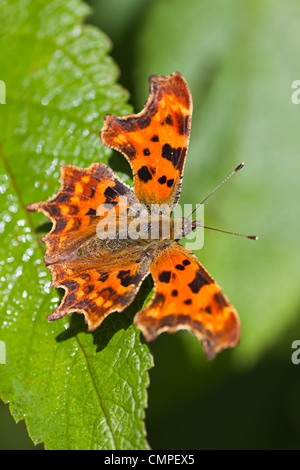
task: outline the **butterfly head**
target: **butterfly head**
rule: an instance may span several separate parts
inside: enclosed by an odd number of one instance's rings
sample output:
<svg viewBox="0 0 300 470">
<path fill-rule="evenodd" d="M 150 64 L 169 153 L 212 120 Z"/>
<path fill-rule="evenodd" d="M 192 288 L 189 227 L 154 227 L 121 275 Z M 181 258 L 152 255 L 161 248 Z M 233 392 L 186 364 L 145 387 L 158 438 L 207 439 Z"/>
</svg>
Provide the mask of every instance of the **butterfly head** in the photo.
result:
<svg viewBox="0 0 300 470">
<path fill-rule="evenodd" d="M 174 222 L 174 239 L 177 240 L 187 236 L 194 230 L 198 227 L 202 227 L 203 226 L 201 220 L 192 220 L 189 218 L 181 218 L 179 219 L 175 219 Z"/>
</svg>

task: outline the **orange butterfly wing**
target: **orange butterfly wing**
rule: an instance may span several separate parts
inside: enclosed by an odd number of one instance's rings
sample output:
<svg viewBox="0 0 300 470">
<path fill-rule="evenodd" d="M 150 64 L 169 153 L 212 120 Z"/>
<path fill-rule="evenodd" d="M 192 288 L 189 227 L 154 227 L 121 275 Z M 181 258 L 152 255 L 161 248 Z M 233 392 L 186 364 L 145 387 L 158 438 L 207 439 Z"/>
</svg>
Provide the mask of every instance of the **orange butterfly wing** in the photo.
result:
<svg viewBox="0 0 300 470">
<path fill-rule="evenodd" d="M 81 169 L 71 165 L 65 165 L 61 167 L 61 189 L 53 197 L 48 200 L 31 204 L 26 208 L 30 211 L 37 211 L 42 212 L 54 223 L 51 232 L 43 237 L 42 241 L 47 242 L 45 264 L 52 264 L 67 257 L 82 244 L 83 240 L 96 233 L 96 226 L 99 221 L 97 211 L 108 215 L 110 207 L 125 212 L 129 206 L 138 202 L 131 188 L 123 183 L 111 169 L 102 163 L 94 163 L 89 169 Z"/>
<path fill-rule="evenodd" d="M 102 264 L 99 259 L 95 262 L 91 259 L 86 262 L 80 261 L 75 264 L 68 261 L 62 263 L 50 265 L 49 269 L 53 277 L 51 286 L 54 288 L 62 287 L 66 291 L 63 299 L 59 307 L 46 317 L 50 321 L 59 319 L 72 312 L 81 313 L 85 315 L 85 319 L 88 324 L 89 332 L 98 327 L 109 314 L 116 311 L 121 312 L 133 301 L 143 280 L 149 272 L 149 263 L 148 259 L 132 259 L 128 256 L 125 263 L 120 261 L 115 266 Z M 126 258 L 125 254 L 122 255 Z"/>
<path fill-rule="evenodd" d="M 142 331 L 147 340 L 153 340 L 161 333 L 165 331 L 172 333 L 180 329 L 188 329 L 198 337 L 201 342 L 207 358 L 211 359 L 224 348 L 235 346 L 239 340 L 240 325 L 237 313 L 220 288 L 203 267 L 194 254 L 174 241 L 170 246 L 157 254 L 149 268 L 155 284 L 155 293 L 148 306 L 138 313 L 135 318 L 135 323 Z"/>
<path fill-rule="evenodd" d="M 74 311 L 85 315 L 90 330 L 95 329 L 110 312 L 121 311 L 133 301 L 141 282 L 149 272 L 149 260 L 145 258 L 142 248 L 133 242 L 122 241 L 117 245 L 115 239 L 109 243 L 96 237 L 96 227 L 101 218 L 99 212 L 105 214 L 109 220 L 110 213 L 114 211 L 118 214 L 126 212 L 128 207 L 138 202 L 131 188 L 123 183 L 108 166 L 96 162 L 89 169 L 80 169 L 71 165 L 61 166 L 61 179 L 62 185 L 60 191 L 49 200 L 32 204 L 26 208 L 31 211 L 42 211 L 53 223 L 53 229 L 42 239 L 46 244 L 46 255 L 44 259 L 53 277 L 51 286 L 55 288 L 62 287 L 66 292 L 59 307 L 48 316 L 48 320 L 56 320 Z"/>
<path fill-rule="evenodd" d="M 105 123 L 100 135 L 103 143 L 123 153 L 132 167 L 134 180 L 134 190 L 139 201 L 148 207 L 152 204 L 161 204 L 166 203 L 173 208 L 179 198 L 184 165 L 189 140 L 192 109 L 192 100 L 188 86 L 180 73 L 175 73 L 169 76 L 150 76 L 150 96 L 144 108 L 139 114 L 120 117 L 109 115 L 105 116 Z"/>
</svg>

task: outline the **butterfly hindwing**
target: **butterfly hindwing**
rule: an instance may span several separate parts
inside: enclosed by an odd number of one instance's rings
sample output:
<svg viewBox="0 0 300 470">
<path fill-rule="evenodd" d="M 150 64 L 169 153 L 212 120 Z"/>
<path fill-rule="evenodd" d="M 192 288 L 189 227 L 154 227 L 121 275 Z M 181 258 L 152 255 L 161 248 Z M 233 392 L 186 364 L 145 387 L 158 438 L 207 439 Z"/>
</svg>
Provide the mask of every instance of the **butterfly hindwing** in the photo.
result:
<svg viewBox="0 0 300 470">
<path fill-rule="evenodd" d="M 134 300 L 141 283 L 149 271 L 149 263 L 148 259 L 131 260 L 128 256 L 127 263 L 121 260 L 117 266 L 111 266 L 96 264 L 91 261 L 84 263 L 73 264 L 68 262 L 64 263 L 51 265 L 49 268 L 53 278 L 52 287 L 65 289 L 65 295 L 59 307 L 48 316 L 48 320 L 55 320 L 63 317 L 72 312 L 83 313 L 90 332 L 100 325 L 107 315 L 113 312 L 117 311 L 121 312 Z"/>
<path fill-rule="evenodd" d="M 149 268 L 155 284 L 155 293 L 148 306 L 138 313 L 135 318 L 135 323 L 142 331 L 147 340 L 153 340 L 162 332 L 167 331 L 171 333 L 181 329 L 188 329 L 200 339 L 207 358 L 211 359 L 222 349 L 236 345 L 239 340 L 239 321 L 237 313 L 220 288 L 199 262 L 194 254 L 174 241 L 170 246 L 157 253 Z"/>
</svg>

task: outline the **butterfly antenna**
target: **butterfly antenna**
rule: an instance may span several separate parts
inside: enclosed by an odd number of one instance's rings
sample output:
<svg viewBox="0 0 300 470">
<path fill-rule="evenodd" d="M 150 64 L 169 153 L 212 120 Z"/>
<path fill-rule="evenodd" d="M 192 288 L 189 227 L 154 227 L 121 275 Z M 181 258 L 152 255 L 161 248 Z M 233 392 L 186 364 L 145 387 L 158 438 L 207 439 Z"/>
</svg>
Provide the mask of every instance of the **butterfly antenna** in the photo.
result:
<svg viewBox="0 0 300 470">
<path fill-rule="evenodd" d="M 227 231 L 224 230 L 211 227 L 202 225 L 200 225 L 199 221 L 192 221 L 192 227 L 193 231 L 196 227 L 202 227 L 202 228 L 211 230 L 215 231 L 232 235 L 238 236 L 252 240 L 257 240 L 260 238 L 257 236 L 247 235 L 233 232 Z"/>
<path fill-rule="evenodd" d="M 203 204 L 226 182 L 236 173 L 244 167 L 244 163 L 242 162 L 218 185 L 205 197 L 201 203 L 196 206 L 196 207 L 192 212 L 187 218 L 189 218 L 192 216 L 199 206 Z"/>
</svg>

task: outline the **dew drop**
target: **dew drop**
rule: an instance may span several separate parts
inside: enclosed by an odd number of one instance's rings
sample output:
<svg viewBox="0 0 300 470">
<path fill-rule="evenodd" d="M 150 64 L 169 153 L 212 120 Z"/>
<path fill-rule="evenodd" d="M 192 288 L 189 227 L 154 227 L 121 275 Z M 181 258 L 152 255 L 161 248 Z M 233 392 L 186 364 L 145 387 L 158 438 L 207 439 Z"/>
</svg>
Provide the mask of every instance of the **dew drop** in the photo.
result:
<svg viewBox="0 0 300 470">
<path fill-rule="evenodd" d="M 2 184 L 1 186 L 0 184 L 0 194 L 4 194 L 5 193 L 7 189 L 7 185 Z"/>
<path fill-rule="evenodd" d="M 39 278 L 47 276 L 47 272 L 43 271 L 41 271 L 38 275 L 38 277 L 41 277 Z"/>
<path fill-rule="evenodd" d="M 16 213 L 18 209 L 18 206 L 15 204 L 11 204 L 13 205 L 10 205 L 8 210 L 11 212 Z"/>
<path fill-rule="evenodd" d="M 15 278 L 16 276 L 17 278 L 21 276 L 23 273 L 23 268 L 24 267 L 21 266 L 17 267 L 15 274 Z"/>
<path fill-rule="evenodd" d="M 6 222 L 10 222 L 12 219 L 10 215 L 9 214 L 5 214 L 3 217 L 3 221 Z"/>
<path fill-rule="evenodd" d="M 78 107 L 80 105 L 80 101 L 81 100 L 77 99 L 72 101 L 74 102 L 72 103 L 74 107 Z"/>
</svg>

